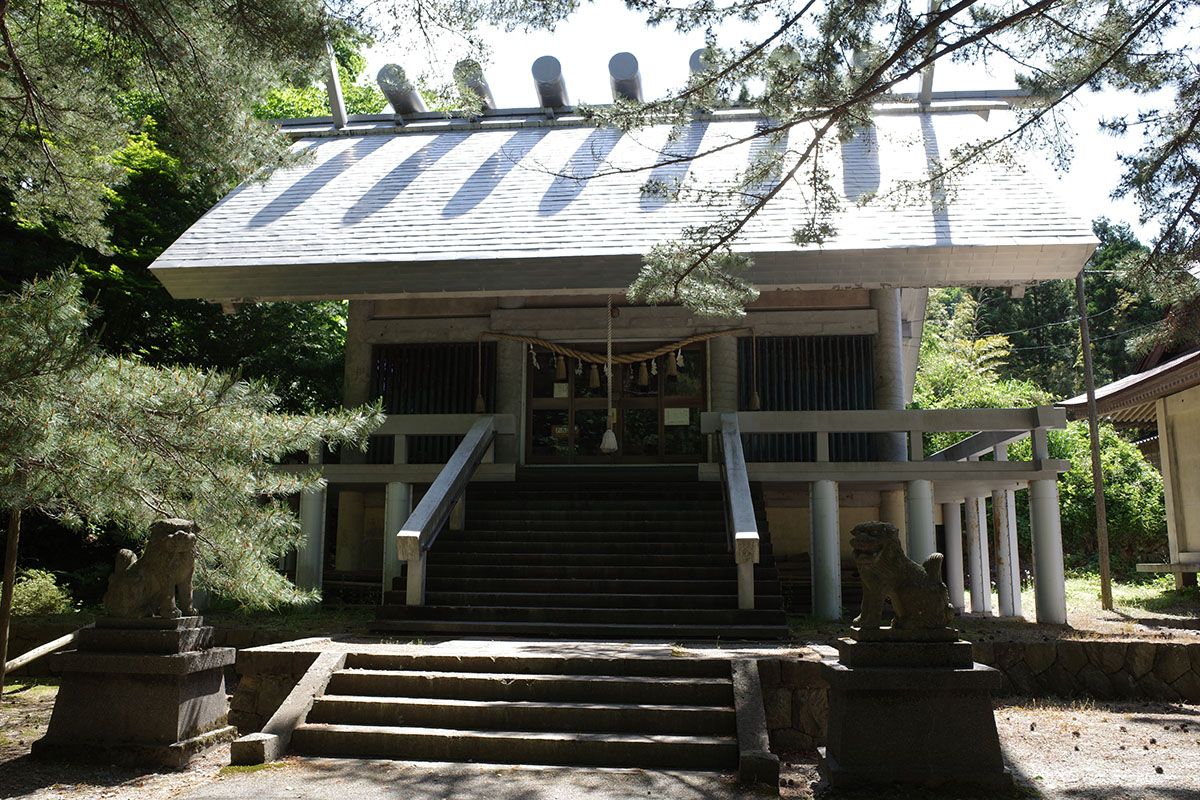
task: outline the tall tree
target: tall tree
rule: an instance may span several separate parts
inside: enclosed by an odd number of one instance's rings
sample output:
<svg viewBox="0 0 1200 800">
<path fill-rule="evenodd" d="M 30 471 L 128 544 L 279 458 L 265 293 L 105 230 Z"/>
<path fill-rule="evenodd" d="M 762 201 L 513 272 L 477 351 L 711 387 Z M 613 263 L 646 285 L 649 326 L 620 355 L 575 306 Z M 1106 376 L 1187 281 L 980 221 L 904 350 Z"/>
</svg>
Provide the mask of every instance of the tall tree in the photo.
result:
<svg viewBox="0 0 1200 800">
<path fill-rule="evenodd" d="M 1087 88 L 1172 89 L 1175 103 L 1135 119 L 1106 119 L 1108 129 L 1118 134 L 1135 127 L 1145 134 L 1115 192 L 1137 198 L 1144 218 L 1163 232 L 1137 260 L 1139 267 L 1172 287 L 1200 256 L 1200 181 L 1196 180 L 1200 128 L 1200 71 L 1195 70 L 1198 42 L 1188 34 L 1190 4 L 1179 0 L 968 0 L 914 5 L 902 0 L 750 0 L 723 3 L 706 0 L 625 0 L 651 24 L 710 33 L 727 19 L 756 22 L 763 34 L 732 47 L 720 47 L 710 34 L 704 69 L 669 97 L 588 110 L 596 119 L 630 129 L 651 122 L 679 122 L 752 84 L 763 87 L 755 100 L 769 122 L 745 138 L 769 143 L 733 183 L 704 197 L 724 211 L 716 223 L 692 228 L 649 252 L 631 293 L 650 302 L 681 302 L 702 313 L 737 313 L 756 292 L 738 273 L 749 261 L 732 248 L 748 221 L 794 181 L 807 186 L 809 209 L 793 228 L 800 244 L 820 244 L 833 234 L 840 200 L 821 164 L 828 141 L 870 125 L 874 104 L 944 59 L 1008 59 L 1023 72 L 1017 78 L 1035 102 L 1014 114 L 1008 129 L 931 163 L 925 179 L 893 188 L 898 194 L 940 196 L 955 176 L 983 158 L 1011 158 L 1020 147 L 1044 147 L 1063 160 L 1071 153 L 1058 111 Z M 282 154 L 286 144 L 267 126 L 251 118 L 251 108 L 280 75 L 319 67 L 330 31 L 356 25 L 380 36 L 478 48 L 481 26 L 550 27 L 580 6 L 578 0 L 392 0 L 360 7 L 347 0 L 187 3 L 140 0 L 0 0 L 0 179 L 24 218 L 56 224 L 84 241 L 102 242 L 102 187 L 120 177 L 107 155 L 120 149 L 134 100 L 155 105 L 175 154 L 202 186 L 227 185 Z M 693 190 L 685 185 L 657 188 L 675 196 Z"/>
<path fill-rule="evenodd" d="M 284 498 L 320 484 L 318 473 L 282 474 L 271 466 L 285 455 L 323 445 L 360 445 L 383 418 L 378 407 L 316 415 L 276 414 L 278 400 L 264 385 L 191 368 L 164 369 L 97 352 L 86 337 L 89 309 L 81 299 L 79 278 L 63 274 L 46 281 L 25 284 L 18 293 L 0 299 L 0 507 L 10 512 L 4 601 L 10 601 L 21 512 L 35 510 L 77 528 L 111 523 L 142 532 L 156 516 L 183 517 L 197 521 L 201 529 L 197 566 L 201 582 L 223 596 L 250 605 L 270 605 L 296 596 L 296 589 L 272 567 L 278 556 L 296 544 L 299 527 Z M 7 606 L 0 613 L 7 628 Z"/>
<path fill-rule="evenodd" d="M 1023 298 L 1011 298 L 1006 291 L 990 288 L 971 291 L 980 304 L 973 336 L 1003 334 L 1011 344 L 1011 350 L 1001 376 L 1030 380 L 1044 387 L 1056 398 L 1070 397 L 1083 391 L 1078 313 L 1073 280 L 1054 280 L 1027 289 Z M 1103 384 L 1132 373 L 1143 350 L 1137 340 L 1156 329 L 1164 308 L 1147 287 L 1133 279 L 1129 266 L 1147 251 L 1128 226 L 1100 218 L 1092 226 L 1101 244 L 1085 266 L 1085 283 L 1097 384 Z"/>
</svg>

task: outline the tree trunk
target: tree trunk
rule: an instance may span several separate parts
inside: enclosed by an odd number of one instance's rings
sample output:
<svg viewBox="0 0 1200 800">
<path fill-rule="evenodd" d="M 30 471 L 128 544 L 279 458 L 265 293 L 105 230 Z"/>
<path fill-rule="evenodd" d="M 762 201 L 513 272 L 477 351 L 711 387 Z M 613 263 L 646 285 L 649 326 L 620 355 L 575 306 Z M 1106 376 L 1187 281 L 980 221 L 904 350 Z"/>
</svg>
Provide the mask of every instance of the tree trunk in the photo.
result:
<svg viewBox="0 0 1200 800">
<path fill-rule="evenodd" d="M 20 509 L 10 509 L 3 582 L 3 591 L 0 597 L 0 695 L 3 691 L 5 677 L 10 623 L 16 567 L 21 515 Z"/>
</svg>

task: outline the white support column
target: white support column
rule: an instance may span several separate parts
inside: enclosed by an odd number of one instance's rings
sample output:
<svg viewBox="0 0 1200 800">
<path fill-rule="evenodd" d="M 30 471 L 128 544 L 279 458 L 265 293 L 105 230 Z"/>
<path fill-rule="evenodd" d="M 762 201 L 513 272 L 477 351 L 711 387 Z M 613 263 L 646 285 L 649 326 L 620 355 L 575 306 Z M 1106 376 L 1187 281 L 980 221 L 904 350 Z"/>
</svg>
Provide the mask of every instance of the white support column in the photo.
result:
<svg viewBox="0 0 1200 800">
<path fill-rule="evenodd" d="M 870 291 L 870 304 L 877 314 L 878 329 L 873 350 L 873 362 L 875 377 L 875 407 L 881 409 L 902 410 L 905 406 L 901 297 L 899 289 L 876 289 Z M 906 438 L 904 432 L 876 434 L 876 441 L 879 461 L 908 461 Z"/>
<path fill-rule="evenodd" d="M 315 490 L 302 492 L 300 502 L 300 516 L 302 541 L 297 550 L 296 567 L 296 583 L 299 588 L 305 590 L 320 590 L 322 585 L 324 550 L 326 503 L 326 489 Z"/>
<path fill-rule="evenodd" d="M 934 516 L 932 481 L 926 480 L 913 480 L 908 482 L 906 499 L 907 517 L 907 555 L 913 560 L 919 563 L 936 551 L 936 536 Z"/>
<path fill-rule="evenodd" d="M 942 504 L 945 545 L 945 575 L 951 603 L 955 610 L 960 613 L 965 610 L 962 535 L 961 503 L 956 502 Z"/>
<path fill-rule="evenodd" d="M 1039 624 L 1067 624 L 1059 497 L 1056 479 L 1029 482 L 1030 517 L 1033 543 L 1036 619 Z M 1034 461 L 1049 458 L 1045 430 L 1034 430 L 1032 436 Z"/>
<path fill-rule="evenodd" d="M 989 558 L 987 540 L 987 518 L 984 498 L 968 496 L 966 500 L 966 514 L 967 562 L 969 574 L 972 613 L 991 613 L 991 605 Z"/>
<path fill-rule="evenodd" d="M 383 578 L 381 601 L 388 591 L 392 590 L 394 579 L 400 576 L 403 563 L 399 560 L 395 539 L 411 512 L 411 485 L 401 482 L 386 483 L 385 495 L 383 550 L 382 558 Z"/>
<path fill-rule="evenodd" d="M 815 618 L 823 620 L 839 620 L 842 614 L 841 567 L 839 521 L 839 500 L 837 483 L 829 480 L 812 482 L 810 490 L 811 550 L 813 613 Z"/>
<path fill-rule="evenodd" d="M 993 520 L 996 548 L 997 588 L 999 612 L 1001 616 L 1018 616 L 1022 615 L 1016 528 L 1015 499 L 1011 490 L 993 490 L 992 495 Z M 997 445 L 993 450 L 996 462 L 1007 461 L 1007 445 Z"/>
<path fill-rule="evenodd" d="M 891 523 L 896 526 L 900 542 L 905 554 L 909 552 L 908 532 L 907 528 L 905 492 L 902 488 L 895 490 L 884 490 L 880 492 L 880 521 Z"/>
</svg>

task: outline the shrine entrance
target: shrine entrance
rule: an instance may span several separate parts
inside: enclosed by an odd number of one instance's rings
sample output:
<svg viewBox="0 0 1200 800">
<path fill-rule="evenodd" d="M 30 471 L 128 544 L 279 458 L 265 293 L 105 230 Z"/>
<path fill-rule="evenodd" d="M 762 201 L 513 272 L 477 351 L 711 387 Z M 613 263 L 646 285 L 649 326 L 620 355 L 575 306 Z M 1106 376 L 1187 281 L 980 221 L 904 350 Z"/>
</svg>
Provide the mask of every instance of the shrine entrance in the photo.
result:
<svg viewBox="0 0 1200 800">
<path fill-rule="evenodd" d="M 696 463 L 702 459 L 704 449 L 699 427 L 700 413 L 706 406 L 706 344 L 694 343 L 662 356 L 628 364 L 614 364 L 613 387 L 614 432 L 620 449 L 612 455 L 604 455 L 599 448 L 606 426 L 606 378 L 603 365 L 593 365 L 534 346 L 531 351 L 527 380 L 526 461 L 531 464 L 658 463 Z M 614 343 L 614 354 L 644 352 L 656 346 L 652 343 Z"/>
</svg>

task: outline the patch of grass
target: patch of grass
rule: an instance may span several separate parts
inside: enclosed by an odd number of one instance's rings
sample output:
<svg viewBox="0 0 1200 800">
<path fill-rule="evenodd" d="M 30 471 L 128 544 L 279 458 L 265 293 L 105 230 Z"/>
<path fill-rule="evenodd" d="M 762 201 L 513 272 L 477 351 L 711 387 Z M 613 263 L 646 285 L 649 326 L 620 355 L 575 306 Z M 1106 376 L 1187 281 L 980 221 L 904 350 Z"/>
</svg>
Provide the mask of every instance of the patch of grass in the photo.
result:
<svg viewBox="0 0 1200 800">
<path fill-rule="evenodd" d="M 233 627 L 284 630 L 322 634 L 353 632 L 365 632 L 374 618 L 375 606 L 344 606 L 338 607 L 306 606 L 295 608 L 287 608 L 274 611 L 257 611 L 229 610 L 204 612 L 207 624 L 226 625 Z"/>
<path fill-rule="evenodd" d="M 282 769 L 290 766 L 285 762 L 281 762 L 277 761 L 260 764 L 250 765 L 228 765 L 221 768 L 218 774 L 222 776 L 228 775 L 247 774 L 268 770 Z"/>
<path fill-rule="evenodd" d="M 19 677 L 14 679 L 6 677 L 3 695 L 6 699 L 17 702 L 32 702 L 44 697 L 56 695 L 59 687 L 58 681 L 52 679 Z"/>
</svg>

